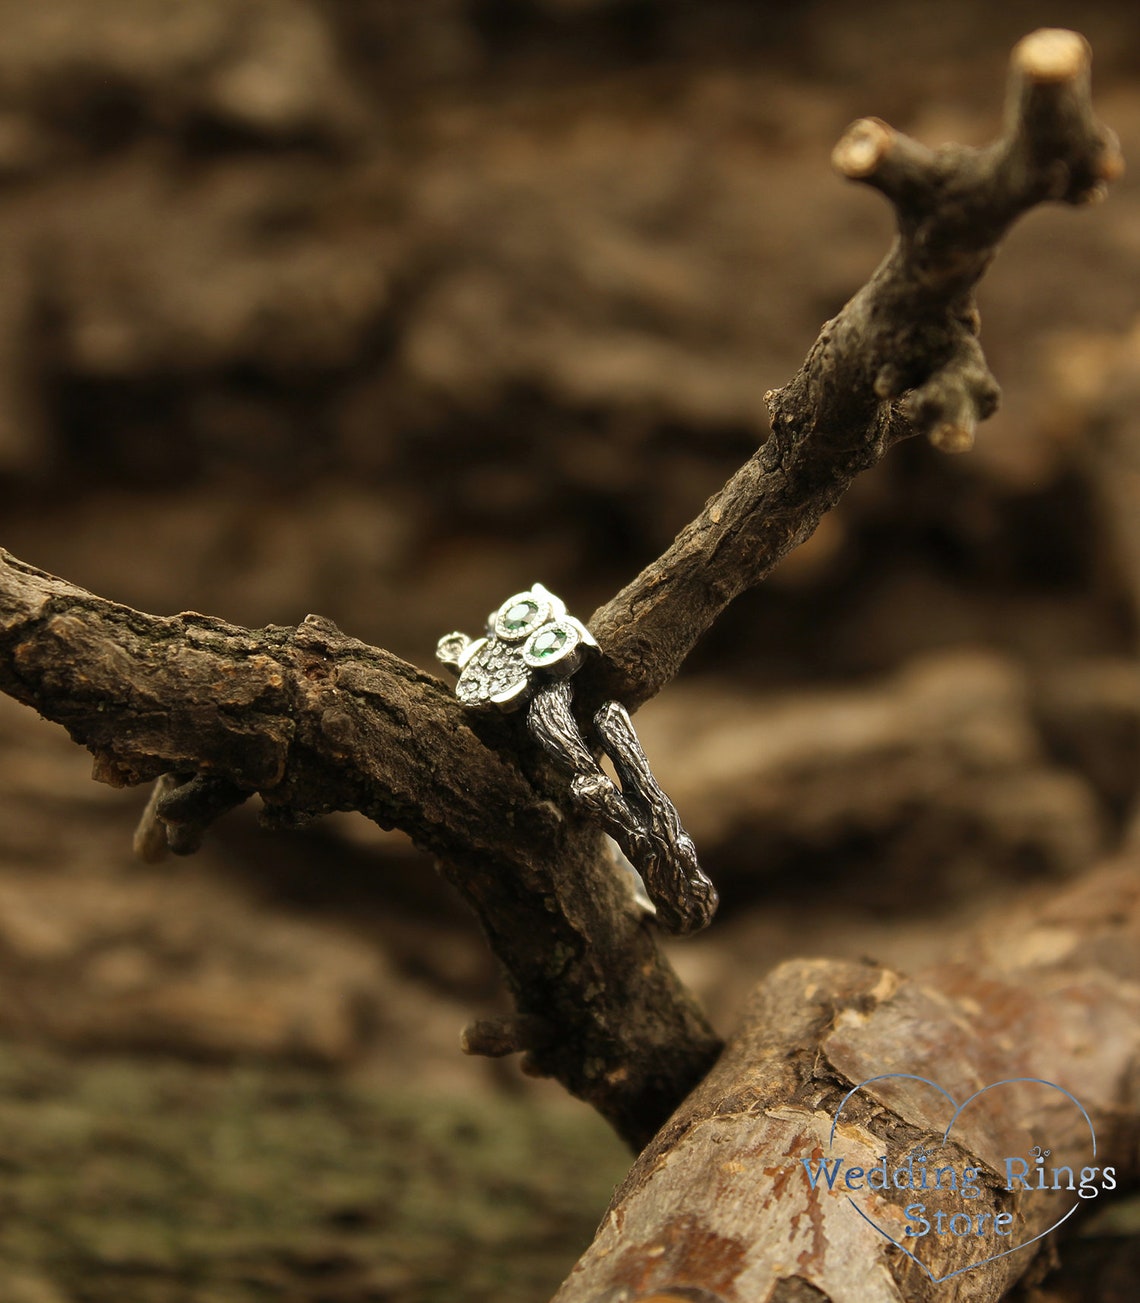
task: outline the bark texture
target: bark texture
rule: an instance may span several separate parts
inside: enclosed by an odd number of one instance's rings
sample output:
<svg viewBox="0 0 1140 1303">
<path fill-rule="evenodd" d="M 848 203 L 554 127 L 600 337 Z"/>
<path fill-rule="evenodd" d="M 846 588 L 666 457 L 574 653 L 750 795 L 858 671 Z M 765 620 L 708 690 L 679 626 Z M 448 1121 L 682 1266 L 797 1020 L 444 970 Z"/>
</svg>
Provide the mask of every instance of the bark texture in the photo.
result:
<svg viewBox="0 0 1140 1303">
<path fill-rule="evenodd" d="M 844 1303 L 997 1300 L 1049 1241 L 1029 1245 L 1075 1205 L 1091 1205 L 1062 1180 L 1060 1193 L 1007 1188 L 1006 1157 L 1020 1157 L 1034 1172 L 1033 1145 L 1049 1151 L 1047 1167 L 1095 1168 L 1112 1167 L 1121 1186 L 1137 1175 L 1140 1048 L 1140 867 L 1135 855 L 1106 866 L 1042 906 L 999 915 L 961 941 L 961 961 L 907 976 L 877 965 L 806 959 L 782 964 L 755 992 L 740 1027 L 714 1070 L 647 1148 L 616 1195 L 594 1243 L 556 1296 L 556 1303 L 667 1303 L 783 1303 L 806 1299 Z M 867 1170 L 884 1154 L 892 1174 L 921 1146 L 935 1163 L 978 1168 L 978 1197 L 943 1199 L 934 1193 L 860 1191 L 854 1199 L 882 1231 L 858 1214 L 841 1185 L 812 1189 L 803 1166 L 838 1156 Z M 932 1223 L 936 1214 L 1012 1214 L 1008 1237 L 932 1233 L 907 1241 L 905 1206 L 921 1200 Z M 954 1108 L 928 1084 L 902 1077 L 874 1082 L 844 1104 L 848 1092 L 865 1081 L 891 1073 L 924 1075 L 962 1103 L 983 1087 L 1015 1078 L 1040 1078 L 1072 1093 L 1088 1112 L 1096 1143 L 1080 1110 L 1050 1086 L 1025 1083 L 995 1088 L 965 1110 L 942 1145 Z M 912 1248 L 909 1257 L 887 1235 Z"/>
</svg>

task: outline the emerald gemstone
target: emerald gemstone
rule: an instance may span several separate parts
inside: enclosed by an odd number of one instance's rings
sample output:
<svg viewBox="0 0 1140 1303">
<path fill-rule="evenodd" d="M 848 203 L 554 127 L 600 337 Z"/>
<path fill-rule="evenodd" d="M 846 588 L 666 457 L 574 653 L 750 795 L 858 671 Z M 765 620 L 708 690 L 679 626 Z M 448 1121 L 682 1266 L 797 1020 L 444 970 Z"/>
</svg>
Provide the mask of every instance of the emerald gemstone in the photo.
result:
<svg viewBox="0 0 1140 1303">
<path fill-rule="evenodd" d="M 537 604 L 532 602 L 520 602 L 509 609 L 504 618 L 504 626 L 512 632 L 522 628 L 532 621 L 538 610 Z"/>
<path fill-rule="evenodd" d="M 554 655 L 565 646 L 569 635 L 564 629 L 551 629 L 540 634 L 535 640 L 531 649 L 531 654 L 538 659 L 547 659 Z"/>
</svg>

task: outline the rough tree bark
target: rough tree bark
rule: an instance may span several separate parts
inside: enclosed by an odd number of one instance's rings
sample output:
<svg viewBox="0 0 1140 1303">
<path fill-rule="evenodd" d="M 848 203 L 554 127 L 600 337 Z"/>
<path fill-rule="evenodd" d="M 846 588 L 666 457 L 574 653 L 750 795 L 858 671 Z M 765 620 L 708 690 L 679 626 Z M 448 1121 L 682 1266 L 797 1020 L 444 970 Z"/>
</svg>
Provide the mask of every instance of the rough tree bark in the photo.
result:
<svg viewBox="0 0 1140 1303">
<path fill-rule="evenodd" d="M 564 804 L 563 784 L 544 766 L 517 719 L 472 720 L 438 679 L 311 616 L 296 628 L 241 629 L 202 615 L 150 616 L 105 601 L 4 554 L 0 559 L 0 688 L 61 724 L 95 755 L 95 777 L 120 785 L 168 775 L 153 812 L 174 849 L 191 849 L 209 819 L 256 790 L 272 823 L 293 824 L 334 809 L 358 809 L 384 827 L 398 826 L 440 858 L 444 871 L 477 911 L 516 999 L 517 1018 L 467 1030 L 467 1049 L 485 1054 L 525 1050 L 527 1070 L 553 1076 L 596 1107 L 634 1147 L 643 1146 L 714 1062 L 721 1043 L 665 961 L 599 835 Z M 897 210 L 900 237 L 870 281 L 824 330 L 792 383 L 771 394 L 772 436 L 661 557 L 592 618 L 602 657 L 580 673 L 576 699 L 586 720 L 596 702 L 613 696 L 633 708 L 661 689 L 720 611 L 807 536 L 854 478 L 901 438 L 924 433 L 942 448 L 964 448 L 996 403 L 997 389 L 980 353 L 972 291 L 1013 220 L 1044 199 L 1078 203 L 1097 196 L 1121 167 L 1114 138 L 1091 114 L 1088 46 L 1073 33 L 1042 30 L 1015 50 L 1005 134 L 989 149 L 928 151 L 873 119 L 855 124 L 835 150 L 839 171 L 882 189 Z"/>
<path fill-rule="evenodd" d="M 1113 1166 L 1121 1183 L 1137 1173 L 1137 1083 L 1140 1070 L 1140 878 L 1135 855 L 1100 870 L 1043 905 L 999 913 L 960 943 L 961 960 L 906 977 L 877 965 L 805 960 L 782 964 L 756 989 L 739 1030 L 715 1068 L 645 1150 L 616 1195 L 594 1243 L 556 1297 L 556 1303 L 649 1303 L 791 1303 L 806 1300 L 858 1303 L 997 1300 L 1024 1271 L 1041 1245 L 1026 1247 L 1083 1196 L 1007 1188 L 1006 1157 L 1021 1158 L 1033 1171 L 1032 1145 L 1049 1151 L 1049 1167 Z M 940 1204 L 947 1215 L 1011 1214 L 1008 1237 L 929 1233 L 908 1243 L 922 1268 L 885 1237 L 905 1242 L 906 1206 L 921 1199 L 932 1222 L 938 1197 L 909 1190 L 859 1193 L 860 1206 L 885 1229 L 882 1234 L 850 1207 L 842 1186 L 812 1189 L 801 1163 L 839 1154 L 869 1170 L 882 1153 L 892 1174 L 920 1145 L 938 1162 L 979 1168 L 981 1194 Z M 835 1143 L 830 1136 L 833 1118 L 854 1085 L 887 1073 L 922 1074 L 962 1102 L 984 1086 L 1026 1076 L 1058 1083 L 1080 1100 L 1095 1128 L 1095 1157 L 1082 1114 L 1054 1090 L 1039 1085 L 1004 1087 L 962 1114 L 945 1148 L 940 1140 L 954 1110 L 929 1085 L 905 1079 L 875 1082 L 844 1106 Z M 1016 1251 L 982 1265 L 982 1259 L 1005 1249 Z"/>
</svg>

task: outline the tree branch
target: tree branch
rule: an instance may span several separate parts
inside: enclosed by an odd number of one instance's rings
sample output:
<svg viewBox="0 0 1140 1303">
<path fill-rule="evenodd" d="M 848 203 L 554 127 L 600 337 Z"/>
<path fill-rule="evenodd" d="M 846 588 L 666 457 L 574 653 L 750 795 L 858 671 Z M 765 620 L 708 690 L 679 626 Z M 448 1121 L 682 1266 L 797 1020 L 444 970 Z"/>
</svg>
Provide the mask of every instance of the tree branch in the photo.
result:
<svg viewBox="0 0 1140 1303">
<path fill-rule="evenodd" d="M 175 823 L 196 825 L 202 806 L 260 792 L 269 824 L 295 825 L 333 810 L 359 810 L 381 826 L 402 828 L 421 847 L 440 857 L 446 875 L 474 907 L 507 974 L 525 1028 L 546 1027 L 546 1035 L 517 1038 L 516 1049 L 527 1049 L 530 1071 L 554 1077 L 597 1108 L 633 1146 L 640 1147 L 709 1067 L 721 1044 L 659 951 L 651 927 L 636 908 L 599 835 L 550 799 L 561 790 L 557 779 L 545 791 L 538 756 L 523 749 L 523 766 L 513 762 L 527 735 L 510 735 L 511 720 L 472 721 L 444 684 L 388 653 L 345 636 L 329 621 L 311 615 L 297 627 L 249 631 L 198 614 L 152 617 L 99 598 L 0 552 L 0 688 L 62 725 L 95 755 L 94 775 L 114 785 L 137 783 L 168 773 L 200 776 L 196 809 L 177 807 L 187 783 L 164 796 Z M 473 1029 L 467 1048 L 481 1053 L 488 1039 Z"/>
<path fill-rule="evenodd" d="M 872 278 L 822 330 L 799 372 L 788 385 L 766 395 L 772 417 L 770 438 L 664 553 L 591 618 L 590 626 L 609 662 L 600 693 L 620 698 L 630 710 L 651 697 L 674 676 L 691 648 L 731 600 L 754 585 L 811 533 L 858 473 L 876 464 L 894 442 L 922 433 L 946 451 L 971 447 L 976 425 L 995 411 L 999 391 L 977 344 L 979 321 L 972 291 L 1017 217 L 1047 199 L 1076 204 L 1098 198 L 1123 167 L 1114 134 L 1097 122 L 1091 106 L 1088 45 L 1077 33 L 1044 28 L 1023 39 L 1013 51 L 1005 131 L 999 141 L 981 150 L 949 145 L 932 152 L 874 118 L 856 122 L 837 145 L 832 158 L 841 174 L 883 191 L 894 207 L 900 234 Z"/>
<path fill-rule="evenodd" d="M 247 631 L 201 615 L 150 617 L 93 596 L 3 554 L 0 558 L 0 688 L 55 720 L 95 753 L 95 777 L 120 785 L 171 774 L 140 840 L 149 855 L 157 819 L 181 849 L 190 849 L 212 814 L 256 789 L 272 823 L 291 824 L 336 809 L 357 809 L 384 827 L 397 826 L 442 860 L 444 871 L 475 909 L 504 968 L 521 1017 L 516 1027 L 471 1030 L 467 1047 L 484 1053 L 525 1046 L 529 1070 L 552 1076 L 599 1109 L 634 1147 L 643 1144 L 712 1064 L 720 1042 L 668 966 L 598 834 L 567 807 L 562 783 L 550 773 L 518 719 L 470 719 L 440 681 L 312 616 L 297 627 Z M 1090 113 L 1087 46 L 1071 32 L 1029 36 L 1014 54 L 1010 126 L 991 149 L 926 151 L 878 123 L 855 124 L 836 152 L 841 171 L 885 190 L 898 211 L 900 237 L 867 286 L 827 325 L 793 382 L 769 395 L 773 435 L 667 552 L 593 618 L 604 656 L 575 694 L 584 716 L 593 717 L 591 695 L 635 706 L 660 689 L 722 608 L 808 535 L 858 472 L 874 464 L 895 440 L 924 431 L 944 446 L 963 446 L 995 402 L 996 389 L 980 355 L 972 290 L 1011 221 L 1042 199 L 1085 200 L 1120 168 L 1114 143 Z"/>
</svg>

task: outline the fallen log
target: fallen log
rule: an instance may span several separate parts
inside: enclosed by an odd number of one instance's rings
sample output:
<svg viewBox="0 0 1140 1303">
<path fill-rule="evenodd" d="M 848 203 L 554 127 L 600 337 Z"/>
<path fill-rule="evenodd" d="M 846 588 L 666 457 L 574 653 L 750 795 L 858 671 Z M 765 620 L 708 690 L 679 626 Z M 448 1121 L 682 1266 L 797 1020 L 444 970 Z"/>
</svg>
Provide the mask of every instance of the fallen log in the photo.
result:
<svg viewBox="0 0 1140 1303">
<path fill-rule="evenodd" d="M 556 1296 L 555 1303 L 917 1303 L 987 1303 L 1000 1298 L 1072 1214 L 1140 1174 L 1140 852 L 1107 864 L 1082 882 L 1013 915 L 1002 911 L 962 938 L 957 960 L 908 977 L 875 964 L 804 959 L 782 964 L 756 989 L 739 1027 L 715 1068 L 647 1147 L 616 1194 L 594 1242 Z"/>
</svg>

